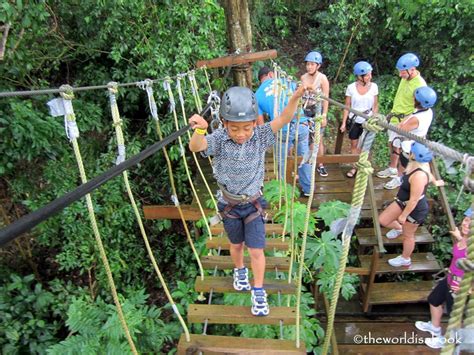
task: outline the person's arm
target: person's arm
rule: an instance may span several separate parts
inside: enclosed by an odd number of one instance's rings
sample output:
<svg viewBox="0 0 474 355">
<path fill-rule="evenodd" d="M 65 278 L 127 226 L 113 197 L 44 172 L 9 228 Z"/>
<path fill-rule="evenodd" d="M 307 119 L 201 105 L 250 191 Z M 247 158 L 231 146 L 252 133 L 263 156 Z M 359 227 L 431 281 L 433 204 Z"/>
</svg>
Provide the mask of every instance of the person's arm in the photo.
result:
<svg viewBox="0 0 474 355">
<path fill-rule="evenodd" d="M 378 95 L 375 95 L 374 98 L 374 102 L 372 110 L 373 114 L 379 113 L 378 112 L 379 109 L 378 104 Z"/>
<path fill-rule="evenodd" d="M 321 127 L 326 127 L 327 123 L 327 118 L 329 102 L 327 100 L 323 100 L 322 105 L 322 113 L 323 119 L 321 123 Z M 330 86 L 327 77 L 323 73 L 323 76 L 321 82 L 321 86 L 322 92 L 324 96 L 329 97 Z"/>
<path fill-rule="evenodd" d="M 418 128 L 419 124 L 419 121 L 417 117 L 415 116 L 411 116 L 402 120 L 402 121 L 398 126 L 399 128 L 404 130 L 406 131 L 410 131 L 415 129 Z"/>
<path fill-rule="evenodd" d="M 406 205 L 401 214 L 397 219 L 400 224 L 404 224 L 407 218 L 417 205 L 419 200 L 423 193 L 426 185 L 429 181 L 427 175 L 421 171 L 417 171 L 409 178 L 410 190 L 410 195 L 409 199 L 406 203 Z"/>
<path fill-rule="evenodd" d="M 257 120 L 257 125 L 263 125 L 264 123 L 264 116 L 261 114 L 259 114 Z"/>
<path fill-rule="evenodd" d="M 432 173 L 429 174 L 430 178 L 429 179 L 432 184 L 437 187 L 445 186 L 445 184 L 444 180 L 440 179 L 441 180 L 437 180 Z"/>
<path fill-rule="evenodd" d="M 348 117 L 349 111 L 346 109 L 344 109 L 343 112 L 342 123 L 340 129 L 340 130 L 343 134 L 346 130 L 347 119 Z M 351 106 L 351 98 L 350 96 L 346 96 L 345 99 L 345 106 Z"/>
<path fill-rule="evenodd" d="M 281 114 L 281 115 L 277 117 L 272 121 L 270 123 L 272 130 L 275 133 L 281 129 L 282 127 L 291 122 L 292 119 L 296 111 L 298 104 L 299 100 L 303 95 L 305 91 L 309 88 L 303 85 L 300 85 L 290 98 L 287 105 Z"/>
<path fill-rule="evenodd" d="M 207 130 L 208 124 L 204 118 L 196 114 L 195 114 L 189 119 L 189 123 L 194 130 L 194 132 L 190 140 L 189 145 L 189 149 L 193 152 L 198 152 L 206 150 L 208 146 L 207 141 L 205 137 L 205 134 Z"/>
</svg>

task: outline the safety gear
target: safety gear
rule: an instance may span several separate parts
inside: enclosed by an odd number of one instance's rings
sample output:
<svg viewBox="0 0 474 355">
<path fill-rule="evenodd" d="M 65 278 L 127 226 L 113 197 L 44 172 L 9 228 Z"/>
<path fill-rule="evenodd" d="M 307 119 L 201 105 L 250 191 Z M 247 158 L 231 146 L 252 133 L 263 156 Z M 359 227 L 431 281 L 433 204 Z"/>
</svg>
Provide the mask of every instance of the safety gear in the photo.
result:
<svg viewBox="0 0 474 355">
<path fill-rule="evenodd" d="M 235 122 L 247 122 L 256 120 L 258 115 L 257 102 L 255 95 L 251 90 L 245 87 L 231 87 L 222 96 L 220 108 L 220 114 L 224 120 Z"/>
<path fill-rule="evenodd" d="M 372 66 L 367 62 L 365 61 L 361 61 L 357 63 L 356 63 L 354 67 L 354 74 L 357 76 L 362 76 L 367 74 L 373 70 Z"/>
<path fill-rule="evenodd" d="M 433 154 L 430 149 L 429 149 L 425 146 L 424 145 L 417 142 L 414 142 L 411 148 L 411 152 L 414 156 L 415 160 L 418 162 L 425 163 L 430 162 L 433 158 Z"/>
<path fill-rule="evenodd" d="M 313 62 L 318 64 L 322 64 L 323 60 L 322 56 L 319 52 L 315 51 L 310 51 L 306 56 L 304 61 L 307 62 Z"/>
<path fill-rule="evenodd" d="M 399 58 L 396 64 L 396 68 L 399 70 L 407 70 L 413 67 L 418 67 L 420 63 L 419 59 L 415 54 L 411 53 L 406 53 Z"/>
<path fill-rule="evenodd" d="M 437 100 L 437 95 L 435 91 L 432 88 L 427 86 L 422 86 L 424 87 L 419 87 L 415 92 L 415 98 L 420 104 L 423 108 L 430 108 L 434 106 Z"/>
</svg>

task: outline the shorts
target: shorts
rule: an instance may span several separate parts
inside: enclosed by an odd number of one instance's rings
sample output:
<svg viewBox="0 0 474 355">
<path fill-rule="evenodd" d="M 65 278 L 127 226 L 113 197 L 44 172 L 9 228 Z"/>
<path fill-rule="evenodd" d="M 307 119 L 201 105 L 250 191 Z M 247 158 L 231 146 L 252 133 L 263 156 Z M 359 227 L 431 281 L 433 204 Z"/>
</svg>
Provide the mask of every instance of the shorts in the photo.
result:
<svg viewBox="0 0 474 355">
<path fill-rule="evenodd" d="M 400 164 L 405 170 L 409 162 L 409 153 L 407 153 L 403 151 L 401 151 L 399 158 Z"/>
<path fill-rule="evenodd" d="M 354 140 L 358 140 L 362 134 L 363 133 L 363 129 L 362 124 L 354 122 L 351 126 L 352 127 L 347 127 L 349 139 Z"/>
<path fill-rule="evenodd" d="M 420 200 L 419 200 L 415 208 L 410 214 L 407 219 L 407 221 L 414 224 L 421 225 L 423 224 L 429 212 L 429 205 L 427 200 L 425 196 Z M 402 201 L 397 198 L 396 198 L 395 202 L 397 203 L 402 210 L 405 208 L 406 202 Z"/>
<path fill-rule="evenodd" d="M 393 131 L 389 131 L 388 134 L 388 141 L 393 144 L 393 147 L 397 148 L 401 148 L 401 143 L 403 138 L 404 140 L 404 137 Z M 394 139 L 398 137 L 400 138 L 398 139 Z"/>
<path fill-rule="evenodd" d="M 259 216 L 247 224 L 244 223 L 244 219 L 251 214 L 256 212 L 257 210 L 251 202 L 234 206 L 230 212 L 233 215 L 240 218 L 231 218 L 223 216 L 223 220 L 224 228 L 231 243 L 234 244 L 241 244 L 243 241 L 247 247 L 251 248 L 264 249 L 266 244 L 265 235 L 265 224 L 262 216 Z M 218 211 L 221 212 L 225 209 L 226 204 L 222 202 L 218 202 Z M 259 201 L 264 210 L 268 205 L 266 201 L 260 196 Z"/>
<path fill-rule="evenodd" d="M 437 307 L 446 302 L 446 307 L 448 315 L 451 313 L 454 301 L 451 290 L 448 284 L 446 276 L 444 279 L 440 280 L 432 290 L 428 297 L 428 301 L 430 305 Z"/>
</svg>

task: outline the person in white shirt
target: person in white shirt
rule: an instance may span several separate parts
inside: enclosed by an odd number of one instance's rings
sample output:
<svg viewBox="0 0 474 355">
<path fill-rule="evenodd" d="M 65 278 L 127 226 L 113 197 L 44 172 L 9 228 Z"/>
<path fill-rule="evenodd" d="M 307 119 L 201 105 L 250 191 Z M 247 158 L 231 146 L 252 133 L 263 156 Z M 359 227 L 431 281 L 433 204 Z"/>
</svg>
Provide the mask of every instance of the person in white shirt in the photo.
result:
<svg viewBox="0 0 474 355">
<path fill-rule="evenodd" d="M 367 61 L 360 61 L 354 65 L 354 75 L 356 75 L 356 81 L 347 86 L 346 92 L 345 105 L 371 116 L 373 114 L 378 112 L 378 88 L 377 84 L 371 82 L 373 68 Z M 362 124 L 366 121 L 364 118 L 351 113 L 347 110 L 343 110 L 343 116 L 340 131 L 343 133 L 347 131 L 351 142 L 351 154 L 360 154 L 360 150 L 358 147 L 358 141 L 363 132 Z M 350 171 L 346 174 L 348 178 L 353 178 L 358 170 L 353 166 Z"/>
</svg>

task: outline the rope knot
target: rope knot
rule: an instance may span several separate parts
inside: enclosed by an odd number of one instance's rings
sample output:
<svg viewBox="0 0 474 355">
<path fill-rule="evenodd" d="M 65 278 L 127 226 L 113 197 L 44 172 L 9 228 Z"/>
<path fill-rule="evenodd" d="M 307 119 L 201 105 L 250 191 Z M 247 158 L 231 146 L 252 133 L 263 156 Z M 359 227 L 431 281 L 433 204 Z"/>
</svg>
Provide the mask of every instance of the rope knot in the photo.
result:
<svg viewBox="0 0 474 355">
<path fill-rule="evenodd" d="M 123 121 L 120 117 L 118 120 L 113 123 L 113 127 L 122 126 Z"/>
<path fill-rule="evenodd" d="M 118 93 L 118 83 L 112 81 L 108 83 L 107 86 L 109 93 L 114 94 L 114 95 Z"/>
<path fill-rule="evenodd" d="M 63 84 L 65 85 L 61 85 L 59 89 L 61 90 L 60 95 L 63 99 L 70 100 L 74 99 L 74 96 L 73 87 L 67 84 Z"/>
<path fill-rule="evenodd" d="M 370 161 L 361 157 L 361 158 L 355 165 L 359 172 L 359 173 L 363 173 L 365 175 L 372 175 L 374 171 L 373 167 L 371 165 Z"/>
<path fill-rule="evenodd" d="M 375 114 L 368 119 L 363 127 L 370 131 L 376 133 L 382 131 L 383 131 L 384 128 L 379 125 L 379 122 L 383 120 L 385 120 L 385 116 L 384 116 L 380 114 Z"/>
</svg>

